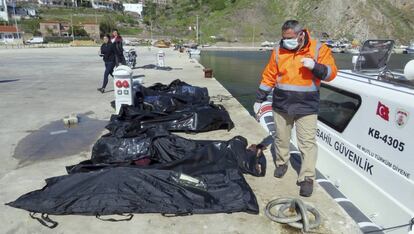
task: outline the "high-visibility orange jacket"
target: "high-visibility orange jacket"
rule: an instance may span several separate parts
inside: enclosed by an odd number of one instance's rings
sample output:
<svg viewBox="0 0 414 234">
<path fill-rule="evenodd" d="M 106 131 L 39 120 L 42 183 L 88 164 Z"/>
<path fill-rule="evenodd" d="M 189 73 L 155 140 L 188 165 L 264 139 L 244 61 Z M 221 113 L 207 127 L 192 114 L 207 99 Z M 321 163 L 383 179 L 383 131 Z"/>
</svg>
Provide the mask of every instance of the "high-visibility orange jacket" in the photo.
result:
<svg viewBox="0 0 414 234">
<path fill-rule="evenodd" d="M 337 69 L 335 62 L 330 50 L 325 44 L 310 38 L 308 31 L 305 31 L 305 44 L 301 49 L 293 51 L 285 49 L 282 42 L 273 51 L 269 61 L 263 72 L 260 86 L 257 95 L 257 101 L 260 102 L 266 99 L 267 94 L 273 89 L 273 109 L 277 111 L 288 113 L 290 115 L 304 115 L 317 113 L 319 108 L 319 88 L 321 80 L 326 81 L 331 81 L 336 77 Z M 301 59 L 306 57 L 315 59 L 315 66 L 312 71 L 302 65 Z"/>
</svg>

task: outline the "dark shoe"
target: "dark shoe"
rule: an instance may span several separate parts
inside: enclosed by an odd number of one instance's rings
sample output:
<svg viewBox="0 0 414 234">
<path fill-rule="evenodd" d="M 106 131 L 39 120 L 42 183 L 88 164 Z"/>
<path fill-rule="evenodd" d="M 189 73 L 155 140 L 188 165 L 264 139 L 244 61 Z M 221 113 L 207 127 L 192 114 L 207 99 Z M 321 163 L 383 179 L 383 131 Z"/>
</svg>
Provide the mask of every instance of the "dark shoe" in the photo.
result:
<svg viewBox="0 0 414 234">
<path fill-rule="evenodd" d="M 102 93 L 106 92 L 105 91 L 105 89 L 103 88 L 97 88 L 99 89 L 96 89 Z"/>
<path fill-rule="evenodd" d="M 289 165 L 286 164 L 282 165 L 276 166 L 276 168 L 274 172 L 274 176 L 277 178 L 281 178 L 286 174 L 288 167 L 288 166 Z"/>
<path fill-rule="evenodd" d="M 312 195 L 313 191 L 313 180 L 308 177 L 305 177 L 305 180 L 301 182 L 298 183 L 298 184 L 300 187 L 300 193 L 299 191 L 300 196 L 306 197 L 310 197 Z"/>
</svg>

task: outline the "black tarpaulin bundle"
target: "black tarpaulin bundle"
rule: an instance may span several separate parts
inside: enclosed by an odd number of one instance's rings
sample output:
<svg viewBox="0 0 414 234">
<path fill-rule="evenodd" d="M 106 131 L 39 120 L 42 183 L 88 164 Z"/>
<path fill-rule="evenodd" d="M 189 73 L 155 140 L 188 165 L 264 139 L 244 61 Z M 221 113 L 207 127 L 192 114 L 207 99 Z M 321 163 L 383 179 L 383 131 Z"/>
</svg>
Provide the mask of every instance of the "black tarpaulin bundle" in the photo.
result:
<svg viewBox="0 0 414 234">
<path fill-rule="evenodd" d="M 242 175 L 240 164 L 235 155 L 246 149 L 247 141 L 242 137 L 236 137 L 228 141 L 204 142 L 202 147 L 193 154 L 182 154 L 179 159 L 175 159 L 169 162 L 156 164 L 145 167 L 118 165 L 107 165 L 97 170 L 90 170 L 86 173 L 75 173 L 63 176 L 46 179 L 47 184 L 43 189 L 34 191 L 24 195 L 7 205 L 38 213 L 61 215 L 73 214 L 92 215 L 102 215 L 132 213 L 156 213 L 180 215 L 187 214 L 226 213 L 237 212 L 258 213 L 258 205 L 254 194 Z M 167 143 L 160 141 L 160 154 L 171 154 L 169 148 L 171 142 Z M 178 149 L 174 154 L 180 154 Z"/>
<path fill-rule="evenodd" d="M 188 84 L 177 79 L 172 82 L 168 85 L 157 83 L 149 87 L 145 87 L 140 85 L 134 86 L 135 98 L 134 105 L 138 108 L 152 111 L 163 112 L 169 113 L 190 105 L 199 105 L 208 104 L 210 99 L 207 88 L 194 86 Z"/>
<path fill-rule="evenodd" d="M 141 87 L 135 98 L 139 99 L 136 106 L 122 106 L 119 114 L 112 116 L 107 128 L 110 132 L 99 139 L 94 146 L 91 159 L 67 168 L 68 175 L 46 179 L 46 187 L 26 194 L 6 205 L 42 214 L 40 218 L 31 216 L 43 224 L 52 223 L 51 228 L 57 224 L 48 218 L 47 214 L 62 215 L 78 214 L 87 215 L 105 215 L 133 213 L 158 213 L 175 215 L 244 212 L 258 214 L 258 206 L 255 195 L 243 177 L 243 172 L 258 176 L 264 176 L 266 169 L 266 161 L 261 149 L 255 146 L 247 148 L 247 140 L 239 135 L 228 141 L 213 141 L 191 140 L 171 134 L 169 131 L 202 132 L 220 129 L 230 129 L 234 126 L 227 111 L 222 106 L 209 103 L 209 99 L 207 89 L 191 86 L 178 80 L 168 85 L 157 84 L 148 88 Z"/>
<path fill-rule="evenodd" d="M 156 126 L 160 126 L 169 131 L 180 132 L 203 132 L 221 129 L 231 130 L 234 126 L 229 114 L 223 106 L 210 103 L 207 88 L 192 86 L 179 80 L 175 80 L 168 85 L 157 83 L 149 87 L 145 87 L 138 84 L 134 86 L 135 99 L 134 106 L 122 106 L 118 115 L 113 115 L 107 128 L 114 135 L 121 137 L 128 137 L 135 132 L 139 132 L 143 128 L 148 128 Z"/>
<path fill-rule="evenodd" d="M 190 105 L 171 113 L 167 113 L 152 111 L 148 111 L 132 106 L 122 105 L 119 115 L 112 115 L 110 122 L 106 127 L 113 135 L 120 137 L 127 137 L 132 135 L 136 135 L 136 132 L 140 132 L 142 128 L 161 127 L 169 131 L 180 132 L 204 132 L 221 129 L 231 130 L 234 126 L 234 125 L 227 111 L 221 105 L 207 104 L 202 105 Z"/>
<path fill-rule="evenodd" d="M 193 98 L 195 103 L 197 99 L 201 102 L 207 102 L 208 104 L 209 96 L 207 88 L 194 86 L 190 85 L 185 82 L 181 81 L 177 79 L 173 81 L 168 85 L 165 85 L 161 83 L 157 83 L 147 88 L 151 90 L 178 95 L 189 96 Z"/>
<path fill-rule="evenodd" d="M 123 165 L 131 164 L 143 159 L 149 159 L 145 163 L 155 167 L 172 162 L 178 162 L 182 159 L 194 157 L 198 157 L 202 159 L 201 155 L 209 154 L 208 150 L 212 147 L 219 148 L 218 155 L 226 155 L 232 158 L 234 162 L 237 162 L 239 168 L 243 173 L 247 173 L 256 176 L 264 176 L 266 172 L 266 160 L 260 146 L 252 146 L 247 149 L 247 140 L 240 136 L 236 137 L 229 141 L 193 140 L 187 139 L 170 133 L 164 130 L 155 128 L 141 131 L 136 137 L 120 138 L 108 134 L 101 137 L 93 146 L 91 159 L 69 169 L 68 172 L 73 173 L 79 171 L 86 171 L 92 168 L 102 168 L 103 164 L 108 164 L 113 165 L 119 163 Z"/>
<path fill-rule="evenodd" d="M 202 173 L 193 178 L 202 182 L 202 186 L 190 185 L 177 181 L 177 172 L 170 170 L 144 169 L 129 167 L 113 167 L 87 173 L 79 173 L 46 179 L 47 185 L 42 189 L 23 195 L 15 201 L 7 204 L 14 207 L 24 209 L 32 212 L 53 215 L 67 215 L 71 214 L 90 215 L 107 215 L 131 213 L 155 213 L 181 215 L 186 214 L 227 213 L 237 212 L 258 213 L 258 206 L 255 196 L 245 181 L 241 172 L 236 169 L 225 169 Z"/>
<path fill-rule="evenodd" d="M 91 161 L 93 164 L 104 163 L 117 163 L 130 162 L 146 158 L 150 159 L 152 163 L 164 163 L 169 162 L 195 154 L 197 150 L 204 146 L 203 141 L 190 140 L 174 135 L 167 131 L 161 128 L 152 128 L 148 129 L 143 129 L 139 132 L 134 133 L 134 136 L 122 138 L 107 134 L 101 137 L 93 146 L 92 151 Z"/>
</svg>

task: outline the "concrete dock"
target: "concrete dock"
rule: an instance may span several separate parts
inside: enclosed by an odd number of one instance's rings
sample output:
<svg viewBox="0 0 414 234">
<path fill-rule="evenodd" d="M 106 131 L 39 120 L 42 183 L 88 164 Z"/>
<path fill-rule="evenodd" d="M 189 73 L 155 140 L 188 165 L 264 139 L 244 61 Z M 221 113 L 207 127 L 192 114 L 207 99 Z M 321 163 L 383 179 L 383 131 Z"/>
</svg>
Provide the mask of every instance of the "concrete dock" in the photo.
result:
<svg viewBox="0 0 414 234">
<path fill-rule="evenodd" d="M 269 149 L 265 151 L 268 164 L 267 175 L 263 178 L 246 175 L 246 179 L 256 195 L 260 209 L 260 215 L 253 215 L 242 213 L 227 214 L 195 215 L 183 217 L 166 218 L 158 214 L 136 214 L 130 222 L 107 222 L 101 221 L 92 216 L 69 215 L 65 216 L 50 216 L 60 224 L 54 229 L 48 229 L 29 217 L 29 212 L 3 205 L 30 191 L 42 188 L 45 184 L 44 179 L 66 174 L 65 166 L 72 165 L 89 158 L 92 145 L 105 131 L 103 127 L 114 111 L 110 104 L 114 97 L 111 77 L 106 91 L 103 95 L 95 89 L 101 85 L 104 68 L 102 60 L 98 55 L 98 48 L 33 48 L 31 49 L 0 49 L 0 185 L 0 233 L 236 233 L 302 233 L 301 231 L 270 221 L 264 214 L 264 208 L 270 200 L 281 197 L 299 197 L 299 188 L 296 184 L 297 173 L 290 167 L 286 176 L 282 179 L 276 179 L 273 175 L 274 166 Z M 175 79 L 180 79 L 192 85 L 207 87 L 212 100 L 225 106 L 235 124 L 235 128 L 229 132 L 222 130 L 193 135 L 180 134 L 189 138 L 227 140 L 236 135 L 241 135 L 248 139 L 249 144 L 258 143 L 268 135 L 262 128 L 216 79 L 205 79 L 202 67 L 197 61 L 170 49 L 163 49 L 166 53 L 166 66 L 173 68 L 168 71 L 152 69 L 145 69 L 145 65 L 156 64 L 157 48 L 138 47 L 137 67 L 134 71 L 134 77 L 142 77 L 146 86 L 156 82 L 169 83 Z M 359 233 L 359 228 L 354 222 L 342 209 L 320 186 L 316 185 L 312 198 L 301 198 L 319 208 L 322 216 L 322 225 L 312 233 Z M 62 118 L 74 113 L 82 116 L 77 132 L 63 128 L 60 124 Z M 70 137 L 64 136 L 71 133 Z"/>
</svg>

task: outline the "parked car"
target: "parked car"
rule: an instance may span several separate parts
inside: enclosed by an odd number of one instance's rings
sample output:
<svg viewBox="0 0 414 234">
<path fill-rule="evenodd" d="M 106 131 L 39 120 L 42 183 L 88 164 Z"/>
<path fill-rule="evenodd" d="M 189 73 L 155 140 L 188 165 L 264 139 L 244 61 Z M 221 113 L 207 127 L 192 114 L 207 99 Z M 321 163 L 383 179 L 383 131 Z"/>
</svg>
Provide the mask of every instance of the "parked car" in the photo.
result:
<svg viewBox="0 0 414 234">
<path fill-rule="evenodd" d="M 27 44 L 40 44 L 44 43 L 44 38 L 42 37 L 34 37 L 30 39 L 25 42 Z"/>
</svg>

